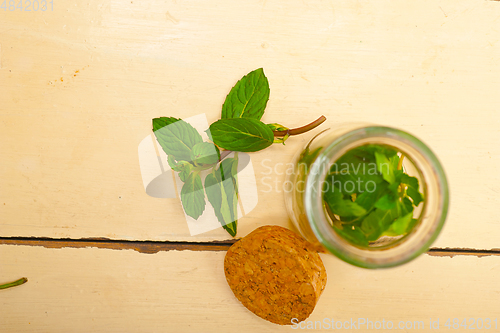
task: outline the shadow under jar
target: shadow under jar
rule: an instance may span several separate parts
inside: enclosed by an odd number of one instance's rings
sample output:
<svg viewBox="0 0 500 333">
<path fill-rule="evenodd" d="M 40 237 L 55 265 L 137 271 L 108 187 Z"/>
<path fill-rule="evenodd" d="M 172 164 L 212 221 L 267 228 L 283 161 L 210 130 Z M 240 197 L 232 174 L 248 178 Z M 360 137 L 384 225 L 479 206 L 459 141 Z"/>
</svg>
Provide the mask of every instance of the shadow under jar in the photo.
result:
<svg viewBox="0 0 500 333">
<path fill-rule="evenodd" d="M 286 207 L 291 220 L 302 236 L 310 242 L 325 249 L 348 263 L 365 268 L 381 268 L 397 266 L 410 261 L 426 251 L 436 239 L 444 224 L 448 209 L 449 197 L 447 181 L 442 166 L 433 152 L 417 138 L 403 131 L 394 128 L 362 124 L 347 124 L 318 133 L 293 159 L 294 172 L 288 175 L 287 182 L 289 189 L 285 194 Z"/>
</svg>

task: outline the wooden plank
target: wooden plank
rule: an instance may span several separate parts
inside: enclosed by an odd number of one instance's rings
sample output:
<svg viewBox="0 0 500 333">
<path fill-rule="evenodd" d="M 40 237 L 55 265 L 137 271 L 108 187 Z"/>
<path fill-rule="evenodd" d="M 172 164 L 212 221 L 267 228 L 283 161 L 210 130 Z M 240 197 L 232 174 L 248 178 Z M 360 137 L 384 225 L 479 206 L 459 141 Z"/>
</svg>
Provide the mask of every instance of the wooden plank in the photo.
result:
<svg viewBox="0 0 500 333">
<path fill-rule="evenodd" d="M 142 254 L 129 250 L 116 251 L 97 249 L 48 249 L 37 247 L 0 245 L 1 266 L 0 281 L 7 281 L 26 276 L 29 280 L 26 285 L 0 291 L 0 330 L 7 332 L 83 332 L 104 330 L 108 332 L 216 332 L 258 332 L 290 331 L 291 327 L 281 327 L 258 318 L 243 307 L 234 296 L 226 283 L 223 270 L 224 252 L 171 251 L 154 254 Z M 363 318 L 373 321 L 412 322 L 424 321 L 424 332 L 429 331 L 429 320 L 439 320 L 442 330 L 448 318 L 500 318 L 500 290 L 497 282 L 500 275 L 500 258 L 496 257 L 433 257 L 425 255 L 413 262 L 398 268 L 377 271 L 361 269 L 348 265 L 329 255 L 322 255 L 328 274 L 327 286 L 309 321 L 335 320 L 348 321 Z"/>
<path fill-rule="evenodd" d="M 403 128 L 424 140 L 439 156 L 449 176 L 452 200 L 448 222 L 435 247 L 499 248 L 500 229 L 496 208 L 500 203 L 500 151 L 499 80 L 500 31 L 496 28 L 500 10 L 498 2 L 476 0 L 351 2 L 347 1 L 288 1 L 287 5 L 252 0 L 243 5 L 220 0 L 200 2 L 102 2 L 77 0 L 69 4 L 55 4 L 53 11 L 35 13 L 0 11 L 0 183 L 0 235 L 7 236 L 70 238 L 106 237 L 111 239 L 140 240 L 208 241 L 229 239 L 227 233 L 220 229 L 196 236 L 190 236 L 179 200 L 151 198 L 144 191 L 137 152 L 138 144 L 150 134 L 151 118 L 159 116 L 189 117 L 205 112 L 209 122 L 216 120 L 225 96 L 235 81 L 252 69 L 263 67 L 270 81 L 271 95 L 264 121 L 281 123 L 293 127 L 309 122 L 323 113 L 328 119 L 324 126 L 352 121 L 364 121 Z M 281 190 L 287 163 L 310 136 L 291 138 L 284 147 L 277 145 L 252 156 L 259 197 L 257 207 L 240 221 L 239 237 L 264 224 L 288 225 Z"/>
</svg>

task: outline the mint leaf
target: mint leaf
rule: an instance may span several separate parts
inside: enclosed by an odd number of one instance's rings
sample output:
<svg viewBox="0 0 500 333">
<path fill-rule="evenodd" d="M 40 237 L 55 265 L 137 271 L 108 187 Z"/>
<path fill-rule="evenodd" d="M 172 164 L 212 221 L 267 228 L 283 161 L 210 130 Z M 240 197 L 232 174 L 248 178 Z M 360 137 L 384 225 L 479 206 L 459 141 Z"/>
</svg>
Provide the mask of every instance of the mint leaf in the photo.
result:
<svg viewBox="0 0 500 333">
<path fill-rule="evenodd" d="M 264 73 L 262 67 L 249 73 L 237 82 L 225 99 L 222 109 L 221 117 L 222 119 L 233 118 L 251 118 L 260 120 L 263 114 L 269 98 L 270 91 L 268 81 Z"/>
<path fill-rule="evenodd" d="M 169 163 L 173 171 L 181 172 L 186 164 L 190 164 L 189 162 L 185 161 L 178 161 L 180 162 L 175 162 L 175 164 L 171 164 Z"/>
<path fill-rule="evenodd" d="M 328 181 L 333 184 L 346 194 L 362 193 L 366 191 L 373 191 L 377 188 L 378 184 L 382 183 L 384 180 L 378 171 L 373 154 L 367 152 L 362 149 L 356 148 L 346 153 L 334 163 L 330 169 L 330 173 L 328 177 Z"/>
<path fill-rule="evenodd" d="M 237 219 L 238 197 L 237 170 L 238 163 L 237 154 L 235 157 L 227 161 L 222 161 L 220 168 L 221 170 L 222 183 L 223 195 L 227 198 L 229 210 L 229 214 L 231 223 L 226 223 L 222 226 L 227 231 L 234 237 L 237 231 Z"/>
<path fill-rule="evenodd" d="M 423 197 L 421 193 L 419 191 L 419 186 L 418 179 L 414 177 L 411 177 L 405 174 L 404 174 L 401 179 L 402 182 L 408 186 L 407 190 L 406 191 L 407 195 L 412 199 L 414 205 L 417 206 L 423 201 Z"/>
<path fill-rule="evenodd" d="M 247 152 L 253 152 L 261 150 L 271 145 L 274 140 L 273 132 L 265 124 L 260 121 L 255 119 L 239 118 L 233 119 L 221 119 L 211 124 L 209 130 L 212 136 L 213 142 L 218 146 L 227 150 Z"/>
<path fill-rule="evenodd" d="M 173 171 L 175 171 L 179 172 L 179 177 L 184 183 L 192 170 L 193 166 L 192 164 L 186 161 L 182 161 L 176 162 L 172 156 L 168 154 L 167 160 L 169 165 Z"/>
<path fill-rule="evenodd" d="M 394 189 L 398 188 L 401 182 L 401 179 L 404 173 L 402 170 L 394 169 L 393 168 L 393 172 L 395 179 L 395 183 L 391 184 L 391 185 L 393 188 Z"/>
<path fill-rule="evenodd" d="M 397 193 L 389 192 L 391 193 L 387 193 L 384 195 L 379 199 L 377 201 L 374 205 L 374 207 L 384 210 L 388 210 L 392 209 L 397 206 L 396 205 L 398 198 Z"/>
<path fill-rule="evenodd" d="M 215 175 L 216 171 L 214 169 L 214 172 L 207 175 L 205 179 L 205 191 L 208 200 L 214 209 L 215 214 L 223 227 L 229 224 L 228 231 L 233 237 L 236 235 L 236 229 L 231 224 L 233 220 L 230 214 L 230 210 L 227 196 L 222 185 L 220 180 Z"/>
<path fill-rule="evenodd" d="M 360 245 L 366 247 L 370 244 L 369 243 L 365 235 L 358 226 L 348 225 L 343 225 L 343 228 L 339 228 L 338 226 L 334 225 L 333 228 L 338 234 L 342 236 L 347 240 L 354 244 Z"/>
<path fill-rule="evenodd" d="M 172 170 L 174 170 L 174 169 L 177 165 L 177 163 L 175 159 L 172 155 L 168 155 L 167 158 L 168 165 L 169 165 Z"/>
<path fill-rule="evenodd" d="M 406 213 L 413 212 L 413 203 L 407 198 L 409 197 L 404 197 L 402 200 L 401 207 L 401 211 Z"/>
<path fill-rule="evenodd" d="M 187 179 L 192 170 L 192 166 L 191 164 L 186 162 L 186 163 L 181 166 L 178 171 L 180 171 L 179 174 L 179 178 L 182 180 L 180 181 L 186 182 Z M 182 162 L 184 162 L 183 160 Z"/>
<path fill-rule="evenodd" d="M 370 192 L 371 191 L 365 191 L 357 196 L 355 202 L 359 205 L 363 207 L 367 210 L 370 210 L 375 204 L 386 192 L 388 186 L 386 182 L 382 182 L 382 183 L 377 184 L 374 191 Z"/>
<path fill-rule="evenodd" d="M 189 124 L 183 120 L 171 117 L 162 117 L 153 119 L 153 131 L 160 145 L 167 155 L 171 155 L 175 160 L 179 161 L 183 160 L 190 161 L 192 148 L 198 143 L 202 142 L 201 135 Z"/>
<path fill-rule="evenodd" d="M 237 231 L 237 207 L 238 203 L 237 192 L 237 166 L 238 162 L 237 157 L 233 158 L 227 158 L 223 160 L 218 168 L 214 167 L 212 171 L 205 179 L 205 190 L 208 200 L 212 206 L 219 221 L 225 230 L 234 237 Z"/>
<path fill-rule="evenodd" d="M 398 236 L 403 234 L 407 232 L 409 226 L 412 221 L 413 213 L 409 213 L 405 215 L 396 219 L 384 233 L 385 235 L 392 236 Z"/>
<path fill-rule="evenodd" d="M 394 169 L 392 168 L 392 164 L 389 160 L 384 154 L 377 152 L 375 152 L 376 163 L 377 165 L 377 169 L 382 175 L 384 179 L 385 180 L 391 184 L 395 182 L 396 180 L 394 174 Z"/>
<path fill-rule="evenodd" d="M 366 214 L 366 209 L 348 199 L 344 199 L 342 194 L 339 190 L 335 188 L 325 193 L 324 200 L 327 204 L 332 212 L 337 215 L 342 216 L 353 216 L 357 217 Z"/>
<path fill-rule="evenodd" d="M 196 219 L 203 213 L 206 204 L 205 197 L 202 184 L 201 179 L 198 172 L 191 172 L 187 178 L 181 190 L 181 201 L 186 214 Z"/>
<path fill-rule="evenodd" d="M 223 180 L 228 179 L 231 177 L 236 179 L 237 175 L 238 157 L 237 153 L 234 154 L 236 155 L 232 158 L 227 158 L 225 159 L 221 162 L 219 167 L 221 171 L 221 176 Z"/>
<path fill-rule="evenodd" d="M 400 162 L 400 157 L 396 154 L 389 158 L 390 165 L 392 169 L 392 170 L 396 171 L 400 171 L 402 174 L 402 171 L 400 170 L 398 170 L 399 160 Z"/>
<path fill-rule="evenodd" d="M 191 152 L 191 158 L 193 162 L 197 165 L 216 164 L 219 160 L 220 156 L 220 152 L 218 148 L 212 143 L 204 142 L 196 144 L 193 148 Z"/>
<path fill-rule="evenodd" d="M 392 223 L 398 216 L 396 210 L 386 210 L 376 209 L 371 213 L 363 220 L 361 224 L 361 228 L 364 233 L 369 241 L 374 241 L 378 239 L 382 234 L 386 230 L 387 230 Z"/>
</svg>

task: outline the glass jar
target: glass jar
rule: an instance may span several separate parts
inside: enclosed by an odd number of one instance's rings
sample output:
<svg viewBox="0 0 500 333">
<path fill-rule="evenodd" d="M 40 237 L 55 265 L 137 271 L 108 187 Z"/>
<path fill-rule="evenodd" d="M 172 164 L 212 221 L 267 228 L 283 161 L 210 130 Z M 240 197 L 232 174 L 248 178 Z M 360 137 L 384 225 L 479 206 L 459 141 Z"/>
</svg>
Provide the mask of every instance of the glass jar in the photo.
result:
<svg viewBox="0 0 500 333">
<path fill-rule="evenodd" d="M 345 261 L 357 266 L 367 268 L 380 268 L 397 266 L 407 262 L 427 251 L 438 235 L 444 224 L 448 209 L 449 197 L 447 181 L 442 166 L 433 152 L 417 138 L 403 131 L 394 128 L 363 124 L 346 124 L 335 128 L 328 129 L 314 136 L 306 146 L 294 157 L 294 172 L 288 175 L 286 184 L 291 184 L 291 190 L 285 193 L 285 200 L 288 213 L 294 225 L 302 236 L 315 245 L 323 248 Z M 424 198 L 423 202 L 415 208 L 413 217 L 416 221 L 413 228 L 401 237 L 383 237 L 375 242 L 370 242 L 368 246 L 359 246 L 347 240 L 335 231 L 332 226 L 332 221 L 323 201 L 323 184 L 333 163 L 350 150 L 368 144 L 388 146 L 404 155 L 402 162 L 402 170 L 409 175 L 418 179 Z"/>
</svg>

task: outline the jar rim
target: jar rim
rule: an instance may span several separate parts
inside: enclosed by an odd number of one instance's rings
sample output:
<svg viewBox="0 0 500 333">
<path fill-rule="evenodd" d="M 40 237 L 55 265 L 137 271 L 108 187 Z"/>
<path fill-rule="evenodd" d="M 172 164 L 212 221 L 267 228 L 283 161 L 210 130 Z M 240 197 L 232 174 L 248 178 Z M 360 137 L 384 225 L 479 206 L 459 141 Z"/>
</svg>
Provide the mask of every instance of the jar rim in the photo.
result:
<svg viewBox="0 0 500 333">
<path fill-rule="evenodd" d="M 319 242 L 329 251 L 348 263 L 365 268 L 373 268 L 392 267 L 408 262 L 426 251 L 436 239 L 444 225 L 449 205 L 449 196 L 448 183 L 442 166 L 437 157 L 428 146 L 414 136 L 406 132 L 395 128 L 382 126 L 365 126 L 345 133 L 329 143 L 318 155 L 310 167 L 310 171 L 305 184 L 304 205 L 311 229 Z M 391 142 L 395 148 L 407 147 L 401 150 L 407 154 L 412 155 L 408 150 L 417 155 L 421 163 L 416 166 L 420 173 L 422 168 L 426 169 L 424 186 L 433 186 L 433 192 L 437 191 L 433 198 L 424 197 L 424 210 L 420 213 L 421 222 L 426 223 L 427 233 L 410 233 L 396 245 L 385 249 L 375 248 L 362 249 L 346 241 L 336 233 L 327 220 L 325 211 L 323 207 L 322 191 L 318 186 L 327 175 L 328 169 L 324 166 L 335 161 L 349 150 L 365 144 L 380 144 L 376 141 Z M 431 199 L 435 201 L 437 196 L 438 202 L 433 202 L 432 209 L 434 214 L 425 214 L 427 200 Z M 415 156 L 409 156 L 413 163 Z"/>
</svg>

